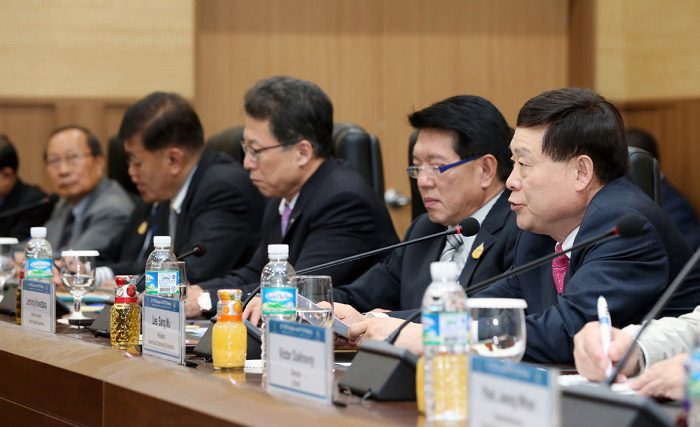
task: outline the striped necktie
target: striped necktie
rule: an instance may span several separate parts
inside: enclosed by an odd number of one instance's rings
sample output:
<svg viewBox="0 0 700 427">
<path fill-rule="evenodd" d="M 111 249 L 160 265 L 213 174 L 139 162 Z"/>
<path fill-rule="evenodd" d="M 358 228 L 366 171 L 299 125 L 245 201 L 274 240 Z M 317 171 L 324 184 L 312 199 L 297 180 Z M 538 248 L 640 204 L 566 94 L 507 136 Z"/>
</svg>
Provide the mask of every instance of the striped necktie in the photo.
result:
<svg viewBox="0 0 700 427">
<path fill-rule="evenodd" d="M 463 241 L 458 236 L 453 234 L 454 235 L 448 235 L 446 244 L 440 257 L 440 262 L 449 262 L 455 260 L 458 251 L 463 244 Z"/>
</svg>

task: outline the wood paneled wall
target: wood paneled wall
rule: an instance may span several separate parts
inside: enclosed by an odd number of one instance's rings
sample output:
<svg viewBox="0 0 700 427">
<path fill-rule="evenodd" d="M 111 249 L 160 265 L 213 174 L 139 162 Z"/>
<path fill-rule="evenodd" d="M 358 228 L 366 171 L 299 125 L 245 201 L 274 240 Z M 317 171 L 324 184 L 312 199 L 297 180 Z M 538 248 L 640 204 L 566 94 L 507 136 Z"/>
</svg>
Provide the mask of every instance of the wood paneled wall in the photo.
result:
<svg viewBox="0 0 700 427">
<path fill-rule="evenodd" d="M 20 99 L 0 98 L 0 131 L 7 134 L 16 146 L 20 159 L 19 177 L 29 182 L 39 185 L 47 191 L 51 189 L 43 161 L 43 152 L 47 138 L 51 131 L 57 127 L 72 124 L 78 124 L 91 130 L 100 140 L 106 153 L 107 139 L 117 133 L 124 111 L 135 101 L 131 99 Z"/>
<path fill-rule="evenodd" d="M 316 82 L 329 94 L 335 105 L 335 120 L 353 122 L 378 135 L 382 144 L 386 185 L 409 193 L 408 179 L 405 173 L 408 137 L 411 131 L 406 119 L 407 114 L 451 95 L 472 94 L 484 96 L 501 109 L 509 123 L 513 124 L 518 110 L 527 99 L 545 90 L 566 86 L 568 81 L 568 47 L 569 3 L 558 0 L 539 0 L 535 2 L 462 0 L 265 0 L 253 2 L 242 0 L 201 0 L 196 3 L 196 104 L 208 135 L 243 122 L 242 100 L 245 90 L 259 79 L 278 74 L 290 75 Z M 402 234 L 410 221 L 409 207 L 393 214 L 396 229 Z"/>
</svg>

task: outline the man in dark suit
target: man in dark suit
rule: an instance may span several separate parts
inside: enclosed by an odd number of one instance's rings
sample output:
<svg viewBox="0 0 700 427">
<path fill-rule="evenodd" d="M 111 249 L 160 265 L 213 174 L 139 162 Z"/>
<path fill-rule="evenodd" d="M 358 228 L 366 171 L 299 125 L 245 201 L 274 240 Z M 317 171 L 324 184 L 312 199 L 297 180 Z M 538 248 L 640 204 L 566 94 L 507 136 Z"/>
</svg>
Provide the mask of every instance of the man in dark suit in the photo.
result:
<svg viewBox="0 0 700 427">
<path fill-rule="evenodd" d="M 420 308 L 425 290 L 430 283 L 430 263 L 440 260 L 450 260 L 457 263 L 461 271 L 459 282 L 465 287 L 505 271 L 513 263 L 513 250 L 519 230 L 508 202 L 510 191 L 505 189 L 505 182 L 512 168 L 511 154 L 508 146 L 510 142 L 510 130 L 504 118 L 495 106 L 480 96 L 454 96 L 409 115 L 410 124 L 419 131 L 413 153 L 413 165 L 407 170 L 410 177 L 415 179 L 428 212 L 420 216 L 409 227 L 404 240 L 409 240 L 437 233 L 471 216 L 479 220 L 481 227 L 476 237 L 453 236 L 430 240 L 395 250 L 382 262 L 373 267 L 351 284 L 334 289 L 334 301 L 349 304 L 363 313 L 378 308 L 393 311 Z M 451 251 L 453 238 L 458 244 L 457 250 Z M 339 313 L 346 308 L 338 306 Z"/>
<path fill-rule="evenodd" d="M 556 247 L 565 250 L 576 243 L 610 230 L 624 214 L 634 213 L 644 220 L 643 232 L 637 237 L 603 242 L 569 253 L 548 264 L 494 285 L 476 296 L 523 298 L 528 304 L 526 323 L 527 343 L 525 359 L 536 362 L 573 363 L 573 337 L 587 322 L 597 318 L 596 303 L 601 294 L 607 299 L 613 325 L 619 327 L 639 322 L 692 255 L 692 251 L 661 208 L 624 176 L 627 166 L 627 149 L 622 118 L 613 105 L 589 89 L 562 89 L 544 93 L 528 101 L 520 111 L 511 147 L 515 164 L 506 186 L 513 191 L 509 200 L 517 216 L 518 226 L 524 230 L 516 246 L 515 265 L 520 265 L 551 252 Z M 692 311 L 700 302 L 700 281 L 696 274 L 677 292 L 662 315 L 675 316 Z"/>
<path fill-rule="evenodd" d="M 189 316 L 200 315 L 202 307 L 208 309 L 215 306 L 217 288 L 239 288 L 250 292 L 259 282 L 262 269 L 268 261 L 267 245 L 280 243 L 289 245 L 289 261 L 297 270 L 398 242 L 387 208 L 365 180 L 346 163 L 330 156 L 332 149 L 333 108 L 330 100 L 320 88 L 312 83 L 288 77 L 274 77 L 256 83 L 245 95 L 244 165 L 250 172 L 250 178 L 264 196 L 271 198 L 263 218 L 263 238 L 252 259 L 245 267 L 235 270 L 223 278 L 202 283 L 190 288 L 187 306 Z M 372 257 L 354 263 L 321 270 L 316 273 L 331 275 L 335 285 L 349 283 L 382 257 Z"/>
<path fill-rule="evenodd" d="M 246 171 L 229 157 L 205 148 L 202 127 L 197 115 L 188 102 L 177 94 L 156 92 L 137 102 L 126 111 L 119 132 L 120 139 L 124 141 L 129 160 L 129 173 L 143 199 L 130 219 L 126 232 L 112 242 L 104 255 L 109 262 L 103 265 L 111 270 L 97 275 L 136 274 L 144 272 L 146 258 L 153 249 L 153 235 L 170 235 L 173 239 L 173 249 L 176 256 L 188 251 L 199 242 L 207 249 L 206 257 L 187 257 L 187 275 L 190 282 L 204 281 L 224 274 L 233 268 L 244 265 L 250 258 L 260 239 L 260 223 L 264 207 L 264 199 L 250 181 Z"/>
<path fill-rule="evenodd" d="M 36 202 L 47 196 L 39 187 L 26 184 L 17 175 L 19 164 L 17 153 L 13 144 L 5 134 L 0 134 L 0 215 L 10 210 Z M 43 225 L 52 213 L 53 203 L 46 203 L 31 209 L 0 219 L 0 237 L 14 237 L 20 240 L 28 239 L 30 227 Z"/>
</svg>

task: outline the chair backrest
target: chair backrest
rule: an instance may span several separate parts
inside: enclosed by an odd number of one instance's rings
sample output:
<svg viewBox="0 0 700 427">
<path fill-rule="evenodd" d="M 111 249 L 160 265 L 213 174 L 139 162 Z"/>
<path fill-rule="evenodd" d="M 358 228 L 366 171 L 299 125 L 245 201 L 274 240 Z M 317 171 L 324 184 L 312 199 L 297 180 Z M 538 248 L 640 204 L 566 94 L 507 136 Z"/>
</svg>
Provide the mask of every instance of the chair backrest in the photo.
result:
<svg viewBox="0 0 700 427">
<path fill-rule="evenodd" d="M 362 128 L 351 123 L 335 123 L 333 131 L 333 137 L 334 155 L 345 160 L 362 176 L 368 181 L 374 190 L 383 201 L 384 195 L 384 180 L 381 149 L 379 141 L 376 136 L 367 132 Z"/>
<path fill-rule="evenodd" d="M 243 137 L 243 126 L 237 126 L 225 130 L 219 133 L 214 135 L 208 139 L 206 145 L 213 150 L 223 152 L 227 154 L 242 164 L 244 157 L 244 153 L 240 143 Z"/>
<path fill-rule="evenodd" d="M 128 173 L 128 157 L 124 147 L 124 145 L 117 135 L 115 135 L 108 140 L 107 155 L 107 174 L 108 178 L 112 179 L 119 183 L 132 199 L 136 200 L 140 197 L 137 189 L 135 185 L 132 181 Z"/>
<path fill-rule="evenodd" d="M 662 206 L 661 179 L 660 167 L 658 161 L 648 152 L 642 149 L 634 147 L 628 147 L 629 159 L 629 167 L 628 176 L 651 198 L 660 206 Z"/>
</svg>

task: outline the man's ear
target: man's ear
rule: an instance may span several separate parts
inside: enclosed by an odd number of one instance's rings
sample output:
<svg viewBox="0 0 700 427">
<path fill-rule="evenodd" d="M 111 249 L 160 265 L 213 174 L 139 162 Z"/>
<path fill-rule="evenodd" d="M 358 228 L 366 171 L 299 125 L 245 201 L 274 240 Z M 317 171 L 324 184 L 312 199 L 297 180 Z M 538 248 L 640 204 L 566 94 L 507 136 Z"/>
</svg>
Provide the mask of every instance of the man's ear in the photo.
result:
<svg viewBox="0 0 700 427">
<path fill-rule="evenodd" d="M 490 154 L 486 154 L 479 160 L 481 165 L 481 171 L 480 182 L 482 188 L 488 188 L 492 184 L 494 179 L 497 179 L 497 170 L 498 164 L 497 160 L 494 156 Z"/>
<path fill-rule="evenodd" d="M 591 158 L 586 155 L 581 155 L 573 159 L 576 174 L 575 187 L 576 191 L 582 191 L 588 188 L 595 178 L 594 164 Z"/>
<path fill-rule="evenodd" d="M 303 140 L 295 144 L 294 148 L 297 154 L 296 157 L 297 165 L 302 167 L 309 163 L 314 157 L 314 150 L 312 144 L 307 140 Z"/>
<path fill-rule="evenodd" d="M 186 154 L 181 148 L 177 147 L 171 147 L 166 149 L 166 164 L 169 171 L 172 176 L 176 176 L 184 169 L 186 162 Z"/>
</svg>

